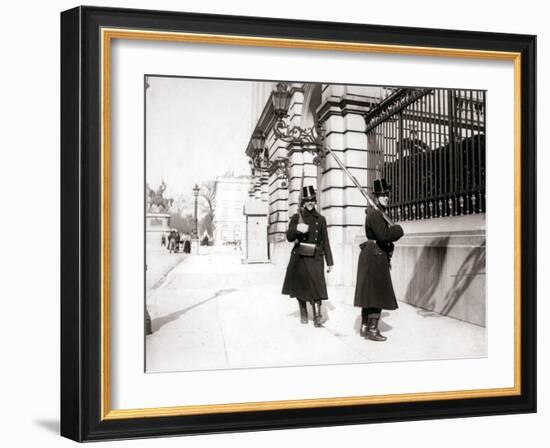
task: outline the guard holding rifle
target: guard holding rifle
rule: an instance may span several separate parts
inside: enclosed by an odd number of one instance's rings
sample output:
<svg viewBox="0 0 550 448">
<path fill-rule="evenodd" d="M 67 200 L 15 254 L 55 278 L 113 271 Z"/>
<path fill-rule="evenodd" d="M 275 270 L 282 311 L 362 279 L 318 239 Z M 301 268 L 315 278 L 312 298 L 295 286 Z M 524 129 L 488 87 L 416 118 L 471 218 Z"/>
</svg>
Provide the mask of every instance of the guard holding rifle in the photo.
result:
<svg viewBox="0 0 550 448">
<path fill-rule="evenodd" d="M 297 298 L 300 311 L 300 321 L 306 325 L 308 321 L 307 308 L 307 302 L 312 303 L 314 327 L 321 327 L 326 320 L 321 313 L 321 301 L 328 299 L 327 289 L 324 274 L 324 259 L 328 267 L 327 273 L 331 271 L 333 263 L 333 259 L 328 236 L 326 220 L 316 209 L 316 194 L 313 186 L 304 186 L 302 190 L 302 197 L 298 213 L 292 216 L 288 227 L 287 238 L 289 242 L 294 242 L 283 285 L 282 293 Z"/>
<path fill-rule="evenodd" d="M 403 236 L 403 228 L 399 225 L 389 224 L 385 219 L 383 213 L 388 205 L 389 199 L 388 194 L 392 187 L 383 179 L 374 180 L 374 204 L 370 204 L 366 210 L 365 229 L 367 241 L 360 245 L 361 249 L 358 262 L 357 279 L 355 294 L 354 305 L 362 308 L 361 312 L 362 320 L 360 331 L 361 336 L 374 341 L 384 341 L 388 339 L 380 333 L 378 326 L 381 310 L 392 310 L 398 308 L 390 274 L 390 263 L 394 247 L 393 243 Z"/>
</svg>

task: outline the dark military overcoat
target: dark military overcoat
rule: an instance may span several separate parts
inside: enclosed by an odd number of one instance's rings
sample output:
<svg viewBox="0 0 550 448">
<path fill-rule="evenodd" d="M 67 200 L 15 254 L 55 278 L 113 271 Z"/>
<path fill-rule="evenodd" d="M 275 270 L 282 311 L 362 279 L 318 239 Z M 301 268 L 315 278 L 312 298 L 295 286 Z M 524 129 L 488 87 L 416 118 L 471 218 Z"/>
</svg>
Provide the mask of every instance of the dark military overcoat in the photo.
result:
<svg viewBox="0 0 550 448">
<path fill-rule="evenodd" d="M 282 293 L 305 301 L 324 300 L 328 298 L 326 283 L 324 273 L 324 259 L 329 266 L 333 266 L 333 259 L 327 229 L 326 219 L 314 209 L 310 212 L 305 207 L 302 211 L 303 222 L 309 226 L 308 232 L 304 234 L 297 231 L 297 225 L 299 221 L 299 215 L 295 214 L 290 220 L 287 235 L 288 241 L 296 243 L 292 250 L 287 268 L 283 286 Z M 312 243 L 316 245 L 315 253 L 313 257 L 300 256 L 297 252 L 298 242 Z"/>
<path fill-rule="evenodd" d="M 354 305 L 360 307 L 371 307 L 390 310 L 398 308 L 390 274 L 390 261 L 393 251 L 393 243 L 403 236 L 403 228 L 398 225 L 389 226 L 383 217 L 382 213 L 372 207 L 368 207 L 366 211 L 365 228 L 367 242 L 361 244 L 361 251 L 359 255 Z"/>
</svg>

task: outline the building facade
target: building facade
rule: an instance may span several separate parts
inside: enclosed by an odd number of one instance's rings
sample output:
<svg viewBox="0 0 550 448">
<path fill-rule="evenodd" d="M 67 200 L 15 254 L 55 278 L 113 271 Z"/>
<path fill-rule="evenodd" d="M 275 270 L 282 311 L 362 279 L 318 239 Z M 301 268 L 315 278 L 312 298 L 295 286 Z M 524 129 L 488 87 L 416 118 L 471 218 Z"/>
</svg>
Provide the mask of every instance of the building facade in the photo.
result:
<svg viewBox="0 0 550 448">
<path fill-rule="evenodd" d="M 393 187 L 388 215 L 404 227 L 405 236 L 397 245 L 392 262 L 394 285 L 399 299 L 425 309 L 485 326 L 485 92 L 447 89 L 392 88 L 322 84 L 293 83 L 289 85 L 291 96 L 287 119 L 290 126 L 305 128 L 321 125 L 324 130 L 325 142 L 366 190 L 371 190 L 375 178 L 386 177 Z M 301 185 L 313 185 L 318 193 L 318 207 L 326 218 L 335 262 L 334 270 L 328 278 L 329 284 L 347 286 L 355 285 L 359 244 L 365 240 L 364 227 L 366 200 L 330 155 L 320 159 L 305 146 L 286 142 L 277 137 L 274 127 L 277 122 L 272 101 L 274 83 L 259 83 L 255 106 L 258 110 L 255 131 L 265 136 L 265 162 L 252 164 L 252 197 L 268 203 L 268 233 L 271 261 L 282 265 L 287 262 L 291 244 L 285 238 L 289 218 L 297 211 Z M 257 159 L 258 151 L 252 139 L 245 151 L 252 161 Z M 284 159 L 287 169 L 285 175 L 273 168 Z"/>
<path fill-rule="evenodd" d="M 243 211 L 244 204 L 249 200 L 249 192 L 251 180 L 249 176 L 218 176 L 215 181 L 213 207 L 214 214 L 213 221 L 213 237 L 214 245 L 241 244 L 244 239 L 245 231 L 245 217 Z"/>
</svg>

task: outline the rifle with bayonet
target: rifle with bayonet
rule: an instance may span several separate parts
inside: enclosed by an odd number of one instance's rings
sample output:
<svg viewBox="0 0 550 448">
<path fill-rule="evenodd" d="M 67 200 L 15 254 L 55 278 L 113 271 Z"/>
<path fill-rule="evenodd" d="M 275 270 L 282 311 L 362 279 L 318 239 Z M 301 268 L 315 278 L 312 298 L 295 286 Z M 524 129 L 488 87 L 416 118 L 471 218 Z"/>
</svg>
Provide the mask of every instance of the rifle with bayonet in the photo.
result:
<svg viewBox="0 0 550 448">
<path fill-rule="evenodd" d="M 364 197 L 370 205 L 381 213 L 384 219 L 390 226 L 394 225 L 393 221 L 388 217 L 386 213 L 382 210 L 380 208 L 375 201 L 367 191 L 363 187 L 352 173 L 348 169 L 340 159 L 331 149 L 331 148 L 325 145 L 324 150 L 326 153 L 330 154 L 342 170 L 359 190 Z"/>
</svg>

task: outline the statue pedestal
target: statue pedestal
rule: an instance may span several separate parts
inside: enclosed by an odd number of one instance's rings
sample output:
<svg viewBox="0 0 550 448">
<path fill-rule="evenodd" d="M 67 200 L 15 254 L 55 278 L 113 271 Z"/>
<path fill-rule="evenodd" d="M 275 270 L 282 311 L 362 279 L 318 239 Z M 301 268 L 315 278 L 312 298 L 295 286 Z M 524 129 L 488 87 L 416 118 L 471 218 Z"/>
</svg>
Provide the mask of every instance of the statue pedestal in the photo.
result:
<svg viewBox="0 0 550 448">
<path fill-rule="evenodd" d="M 170 230 L 170 215 L 165 213 L 146 213 L 146 246 L 153 246 L 161 247 L 161 239 L 163 234 L 167 237 Z M 167 238 L 166 244 L 168 244 L 168 240 Z"/>
</svg>

